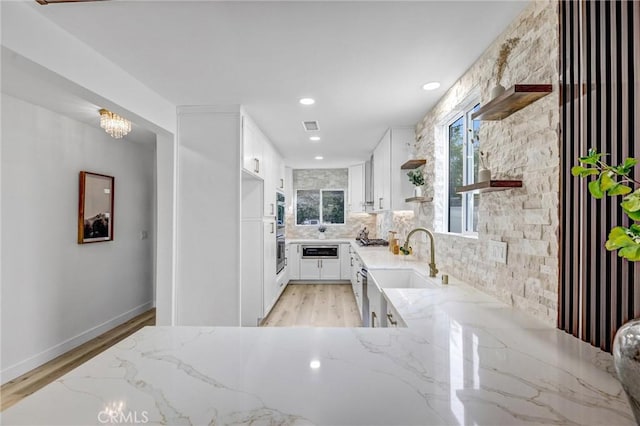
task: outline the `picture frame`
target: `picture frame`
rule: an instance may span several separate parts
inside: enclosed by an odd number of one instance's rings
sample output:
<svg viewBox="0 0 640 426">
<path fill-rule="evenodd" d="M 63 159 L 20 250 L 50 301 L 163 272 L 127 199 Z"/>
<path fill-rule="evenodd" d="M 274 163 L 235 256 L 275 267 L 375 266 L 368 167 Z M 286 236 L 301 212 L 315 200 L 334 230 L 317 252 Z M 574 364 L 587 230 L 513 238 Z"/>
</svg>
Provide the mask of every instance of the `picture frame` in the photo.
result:
<svg viewBox="0 0 640 426">
<path fill-rule="evenodd" d="M 106 175 L 84 171 L 81 171 L 79 175 L 79 201 L 78 224 L 78 244 L 112 241 L 114 237 L 113 227 L 114 223 L 114 177 Z"/>
</svg>

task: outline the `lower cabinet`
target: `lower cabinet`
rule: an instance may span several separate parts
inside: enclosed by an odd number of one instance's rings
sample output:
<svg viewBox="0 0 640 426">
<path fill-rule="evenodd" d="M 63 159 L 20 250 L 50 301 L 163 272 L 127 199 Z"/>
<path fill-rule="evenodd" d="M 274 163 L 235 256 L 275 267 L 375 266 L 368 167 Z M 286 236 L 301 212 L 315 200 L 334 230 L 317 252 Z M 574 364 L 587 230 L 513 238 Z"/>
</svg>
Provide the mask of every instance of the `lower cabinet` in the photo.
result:
<svg viewBox="0 0 640 426">
<path fill-rule="evenodd" d="M 288 244 L 286 247 L 286 262 L 289 276 L 287 277 L 291 280 L 300 280 L 300 244 Z"/>
<path fill-rule="evenodd" d="M 300 280 L 341 280 L 341 268 L 340 259 L 300 259 L 299 264 Z"/>
<path fill-rule="evenodd" d="M 407 327 L 404 321 L 395 309 L 391 303 L 390 303 L 383 297 L 385 299 L 386 305 L 385 326 L 393 328 L 402 327 Z"/>
<path fill-rule="evenodd" d="M 373 328 L 383 327 L 387 324 L 382 321 L 386 314 L 386 300 L 372 279 L 368 279 L 367 284 L 367 292 L 369 304 L 369 326 Z"/>
</svg>

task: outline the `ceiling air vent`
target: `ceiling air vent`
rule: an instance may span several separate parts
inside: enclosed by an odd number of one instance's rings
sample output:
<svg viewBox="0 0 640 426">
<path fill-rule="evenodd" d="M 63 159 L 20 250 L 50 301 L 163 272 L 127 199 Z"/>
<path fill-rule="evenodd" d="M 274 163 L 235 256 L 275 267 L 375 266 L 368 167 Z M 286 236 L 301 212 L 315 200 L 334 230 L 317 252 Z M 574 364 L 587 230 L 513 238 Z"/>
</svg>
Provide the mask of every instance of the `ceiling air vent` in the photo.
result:
<svg viewBox="0 0 640 426">
<path fill-rule="evenodd" d="M 319 125 L 317 121 L 303 121 L 303 127 L 304 127 L 306 131 L 318 131 L 319 129 Z"/>
</svg>

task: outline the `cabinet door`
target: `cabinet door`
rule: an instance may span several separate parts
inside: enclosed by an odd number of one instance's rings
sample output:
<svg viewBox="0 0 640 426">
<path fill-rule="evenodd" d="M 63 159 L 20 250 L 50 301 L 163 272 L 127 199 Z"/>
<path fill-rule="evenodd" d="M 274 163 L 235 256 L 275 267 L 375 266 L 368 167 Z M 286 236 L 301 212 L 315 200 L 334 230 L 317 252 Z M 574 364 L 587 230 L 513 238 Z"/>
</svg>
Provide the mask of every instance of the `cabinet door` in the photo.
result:
<svg viewBox="0 0 640 426">
<path fill-rule="evenodd" d="M 380 166 L 381 174 L 381 189 L 379 197 L 383 200 L 378 200 L 381 210 L 389 210 L 391 207 L 391 163 L 390 165 L 391 155 L 390 150 L 391 146 L 390 131 L 388 131 L 383 138 L 381 142 L 381 148 L 380 152 L 381 156 L 381 162 Z"/>
<path fill-rule="evenodd" d="M 273 303 L 276 296 L 276 272 L 277 252 L 275 230 L 275 221 L 264 221 L 264 262 L 263 301 L 264 311 L 266 316 Z"/>
<path fill-rule="evenodd" d="M 365 190 L 364 185 L 365 182 L 364 177 L 365 172 L 364 168 L 364 164 L 354 165 L 349 167 L 348 207 L 348 211 L 355 213 L 365 211 L 364 198 L 364 194 Z"/>
<path fill-rule="evenodd" d="M 340 244 L 340 260 L 341 264 L 340 277 L 341 280 L 350 280 L 351 274 L 351 244 Z"/>
<path fill-rule="evenodd" d="M 320 278 L 324 280 L 341 280 L 341 263 L 340 259 L 321 259 L 320 263 L 321 269 Z"/>
<path fill-rule="evenodd" d="M 287 251 L 287 268 L 289 271 L 289 280 L 300 280 L 300 244 L 289 244 Z"/>
<path fill-rule="evenodd" d="M 381 309 L 381 296 L 380 292 L 374 282 L 370 278 L 367 284 L 367 293 L 369 300 L 369 326 L 377 328 L 382 326 L 381 323 L 383 313 Z"/>
<path fill-rule="evenodd" d="M 300 259 L 300 279 L 305 280 L 316 280 L 320 279 L 320 259 Z"/>
<path fill-rule="evenodd" d="M 275 157 L 276 153 L 268 141 L 265 138 L 264 143 L 264 151 L 263 156 L 264 162 L 263 166 L 264 176 L 264 216 L 271 217 L 275 217 L 276 213 L 276 203 L 275 178 L 274 179 L 275 172 L 274 168 L 276 159 Z"/>
<path fill-rule="evenodd" d="M 410 210 L 413 208 L 405 202 L 405 199 L 412 196 L 413 190 L 413 186 L 409 181 L 406 171 L 401 169 L 402 164 L 406 162 L 409 157 L 410 148 L 415 141 L 415 132 L 413 128 L 391 128 L 391 148 L 390 171 L 390 184 L 391 210 Z"/>
<path fill-rule="evenodd" d="M 264 177 L 263 162 L 262 134 L 248 116 L 242 116 L 243 160 L 243 168 L 250 173 L 259 177 Z"/>
</svg>

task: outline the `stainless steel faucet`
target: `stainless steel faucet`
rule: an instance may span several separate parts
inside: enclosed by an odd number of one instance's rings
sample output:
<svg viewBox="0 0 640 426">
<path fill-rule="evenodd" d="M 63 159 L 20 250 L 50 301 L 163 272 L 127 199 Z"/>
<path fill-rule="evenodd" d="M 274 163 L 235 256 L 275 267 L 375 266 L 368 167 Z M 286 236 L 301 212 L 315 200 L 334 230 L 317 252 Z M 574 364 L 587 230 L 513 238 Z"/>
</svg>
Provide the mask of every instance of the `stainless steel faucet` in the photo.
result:
<svg viewBox="0 0 640 426">
<path fill-rule="evenodd" d="M 435 263 L 435 239 L 433 233 L 429 230 L 425 228 L 420 227 L 416 228 L 409 232 L 403 247 L 404 251 L 408 253 L 409 249 L 409 241 L 411 236 L 415 233 L 419 231 L 425 232 L 429 236 L 430 240 L 430 261 L 429 265 L 430 271 L 429 277 L 436 277 L 438 270 Z"/>
</svg>

